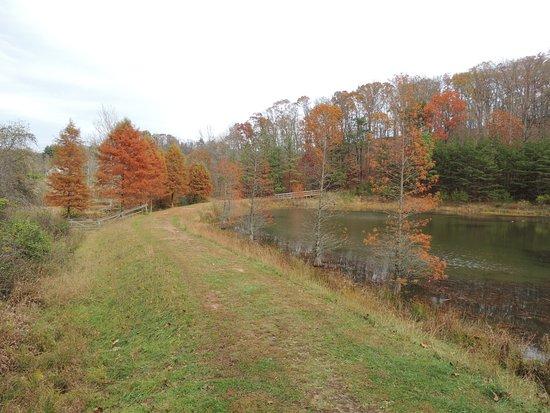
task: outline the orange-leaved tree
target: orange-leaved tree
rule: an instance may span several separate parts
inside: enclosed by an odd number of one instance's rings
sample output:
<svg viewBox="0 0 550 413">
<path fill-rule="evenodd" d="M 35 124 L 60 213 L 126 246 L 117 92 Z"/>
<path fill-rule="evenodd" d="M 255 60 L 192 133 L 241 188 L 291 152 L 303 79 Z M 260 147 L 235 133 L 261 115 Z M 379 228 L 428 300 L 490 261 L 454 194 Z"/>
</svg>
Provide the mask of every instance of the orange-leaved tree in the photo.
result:
<svg viewBox="0 0 550 413">
<path fill-rule="evenodd" d="M 432 129 L 434 136 L 443 140 L 447 140 L 452 132 L 466 120 L 466 114 L 467 104 L 456 91 L 448 90 L 438 94 L 434 95 L 424 108 L 428 126 Z"/>
<path fill-rule="evenodd" d="M 177 146 L 174 142 L 168 149 L 165 156 L 167 172 L 167 188 L 170 199 L 171 206 L 174 206 L 174 201 L 188 192 L 188 173 L 185 162 L 185 158 L 178 145 Z"/>
<path fill-rule="evenodd" d="M 153 202 L 155 200 L 163 198 L 168 195 L 167 186 L 168 181 L 167 174 L 167 168 L 164 155 L 153 140 L 149 137 L 144 137 L 146 149 L 147 161 L 147 179 L 145 191 L 152 208 Z"/>
<path fill-rule="evenodd" d="M 428 192 L 437 179 L 431 172 L 434 165 L 432 158 L 433 143 L 430 134 L 422 135 L 419 129 L 409 124 L 400 136 L 380 141 L 376 148 L 373 189 L 396 205 L 388 213 L 388 219 L 385 231 L 375 231 L 365 238 L 365 243 L 375 247 L 375 251 L 388 269 L 388 276 L 393 283 L 395 291 L 399 292 L 402 286 L 425 279 L 436 279 L 443 278 L 446 265 L 444 261 L 430 254 L 431 240 L 430 236 L 422 232 L 422 228 L 427 224 L 428 220 L 415 218 L 416 214 L 428 211 L 436 205 L 438 199 Z"/>
<path fill-rule="evenodd" d="M 327 226 L 329 204 L 325 193 L 330 176 L 330 156 L 332 149 L 342 141 L 343 137 L 342 121 L 343 117 L 342 111 L 338 106 L 324 103 L 314 107 L 305 118 L 305 129 L 307 138 L 306 145 L 306 153 L 309 153 L 315 174 L 319 182 L 318 187 L 319 192 L 316 212 L 311 231 L 311 235 L 313 243 L 313 257 L 315 265 L 321 265 L 324 251 L 337 241 L 333 233 Z"/>
<path fill-rule="evenodd" d="M 188 193 L 191 199 L 191 202 L 199 202 L 207 199 L 211 195 L 213 188 L 211 180 L 210 174 L 204 165 L 200 163 L 195 163 L 191 165 L 189 173 L 189 191 Z"/>
<path fill-rule="evenodd" d="M 98 155 L 99 167 L 96 175 L 101 195 L 114 200 L 122 207 L 132 207 L 148 201 L 150 197 L 149 191 L 150 179 L 150 148 L 140 133 L 129 120 L 125 119 L 117 124 L 98 148 Z"/>
<path fill-rule="evenodd" d="M 230 219 L 231 213 L 232 201 L 240 197 L 242 190 L 241 182 L 242 174 L 242 168 L 239 163 L 232 161 L 225 157 L 222 157 L 216 165 L 217 185 L 217 191 L 223 202 L 223 208 L 221 212 L 220 225 L 223 228 L 227 227 Z"/>
<path fill-rule="evenodd" d="M 85 170 L 86 156 L 80 137 L 80 130 L 76 128 L 73 122 L 70 120 L 65 129 L 60 134 L 56 141 L 56 146 L 53 159 L 53 171 L 48 175 L 47 182 L 49 189 L 45 196 L 45 202 L 49 205 L 63 207 L 67 216 L 69 216 L 75 211 L 83 211 L 89 206 L 90 192 L 86 182 Z"/>
</svg>

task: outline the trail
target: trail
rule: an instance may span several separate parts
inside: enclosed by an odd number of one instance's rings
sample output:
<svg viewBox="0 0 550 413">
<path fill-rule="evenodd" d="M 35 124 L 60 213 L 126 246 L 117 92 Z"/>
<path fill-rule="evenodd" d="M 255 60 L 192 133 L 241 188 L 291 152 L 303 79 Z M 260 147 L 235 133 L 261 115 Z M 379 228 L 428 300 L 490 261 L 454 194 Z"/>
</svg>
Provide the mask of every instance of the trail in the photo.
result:
<svg viewBox="0 0 550 413">
<path fill-rule="evenodd" d="M 46 311 L 39 322 L 53 330 L 57 338 L 36 360 L 46 382 L 70 366 L 72 373 L 63 392 L 52 385 L 48 388 L 54 392 L 36 400 L 50 403 L 55 410 L 138 411 L 335 412 L 424 411 L 538 411 L 536 404 L 516 381 L 505 373 L 492 371 L 465 360 L 463 352 L 436 340 L 429 341 L 423 334 L 379 310 L 367 313 L 348 303 L 345 297 L 306 277 L 274 264 L 232 242 L 231 236 L 203 230 L 197 219 L 201 206 L 189 208 L 177 208 L 112 224 L 89 235 L 77 253 L 70 273 L 52 282 Z M 48 370 L 47 361 L 64 350 L 66 363 Z M 510 394 L 498 402 L 494 400 L 494 390 Z"/>
</svg>

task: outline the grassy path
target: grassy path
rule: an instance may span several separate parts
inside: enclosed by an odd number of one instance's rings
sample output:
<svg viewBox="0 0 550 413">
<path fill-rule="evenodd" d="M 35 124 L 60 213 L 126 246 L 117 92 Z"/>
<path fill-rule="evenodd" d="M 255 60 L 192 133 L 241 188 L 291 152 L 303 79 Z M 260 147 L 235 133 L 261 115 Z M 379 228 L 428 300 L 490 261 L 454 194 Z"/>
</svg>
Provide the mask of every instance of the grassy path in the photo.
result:
<svg viewBox="0 0 550 413">
<path fill-rule="evenodd" d="M 47 303 L 34 328 L 35 336 L 45 338 L 43 348 L 22 368 L 22 377 L 12 392 L 0 398 L 8 412 L 33 400 L 42 410 L 151 411 L 322 411 L 331 412 L 420 411 L 471 412 L 478 411 L 542 411 L 531 386 L 505 374 L 470 362 L 461 350 L 429 338 L 382 311 L 359 309 L 344 297 L 299 274 L 262 259 L 260 255 L 239 248 L 243 243 L 222 242 L 195 222 L 198 207 L 174 209 L 114 224 L 90 235 L 78 251 L 74 268 L 67 274 L 48 283 Z"/>
</svg>

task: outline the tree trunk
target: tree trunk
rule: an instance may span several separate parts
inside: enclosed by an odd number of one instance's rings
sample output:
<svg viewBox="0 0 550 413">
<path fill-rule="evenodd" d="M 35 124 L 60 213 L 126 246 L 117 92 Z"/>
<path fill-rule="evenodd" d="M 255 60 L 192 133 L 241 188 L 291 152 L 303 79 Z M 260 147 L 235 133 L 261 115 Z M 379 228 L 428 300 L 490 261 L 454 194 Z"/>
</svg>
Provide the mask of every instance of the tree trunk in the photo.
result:
<svg viewBox="0 0 550 413">
<path fill-rule="evenodd" d="M 325 168 L 326 161 L 327 143 L 327 138 L 325 137 L 323 144 L 323 154 L 321 168 L 321 174 L 320 187 L 317 210 L 315 228 L 314 264 L 315 266 L 319 266 L 322 264 L 322 260 L 323 246 L 321 245 L 322 229 L 322 210 L 324 194 Z"/>
<path fill-rule="evenodd" d="M 254 167 L 253 172 L 252 189 L 250 206 L 249 219 L 249 237 L 251 241 L 254 241 L 255 237 L 254 225 L 255 207 L 255 198 L 256 194 L 257 176 L 258 164 L 257 153 L 255 153 L 254 158 Z"/>
</svg>

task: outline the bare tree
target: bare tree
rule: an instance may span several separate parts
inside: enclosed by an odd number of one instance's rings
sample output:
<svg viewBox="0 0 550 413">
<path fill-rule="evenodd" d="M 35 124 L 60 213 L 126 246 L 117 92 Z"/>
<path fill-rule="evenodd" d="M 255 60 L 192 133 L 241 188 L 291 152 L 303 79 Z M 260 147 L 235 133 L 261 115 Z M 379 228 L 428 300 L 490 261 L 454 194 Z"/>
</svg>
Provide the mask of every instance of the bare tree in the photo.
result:
<svg viewBox="0 0 550 413">
<path fill-rule="evenodd" d="M 242 155 L 244 191 L 249 200 L 249 205 L 248 212 L 243 221 L 242 226 L 245 233 L 249 236 L 250 240 L 256 239 L 260 229 L 267 223 L 267 215 L 260 200 L 257 198 L 267 195 L 270 191 L 271 183 L 268 176 L 268 165 L 265 161 L 261 142 L 263 123 L 265 118 L 262 117 L 254 119 L 256 131 L 250 122 L 236 125 L 236 128 L 240 137 L 242 150 Z"/>
<path fill-rule="evenodd" d="M 308 114 L 305 120 L 305 126 L 308 139 L 307 147 L 306 151 L 310 151 L 310 158 L 315 159 L 319 173 L 319 189 L 318 202 L 314 221 L 312 227 L 314 265 L 321 265 L 324 252 L 334 241 L 334 233 L 327 227 L 328 219 L 327 213 L 330 208 L 326 195 L 327 181 L 330 166 L 329 157 L 330 151 L 337 143 L 341 142 L 343 136 L 342 125 L 342 110 L 337 106 L 323 103 L 314 107 Z"/>
<path fill-rule="evenodd" d="M 98 112 L 98 117 L 94 122 L 95 131 L 95 135 L 93 138 L 94 143 L 98 144 L 105 139 L 120 121 L 121 119 L 114 107 L 102 105 Z"/>
<path fill-rule="evenodd" d="M 0 125 L 0 197 L 11 199 L 18 202 L 29 203 L 34 202 L 36 197 L 34 192 L 35 188 L 34 182 L 29 178 L 32 167 L 32 153 L 29 146 L 36 143 L 35 137 L 29 130 L 28 126 L 18 122 L 13 122 L 4 125 Z"/>
</svg>

